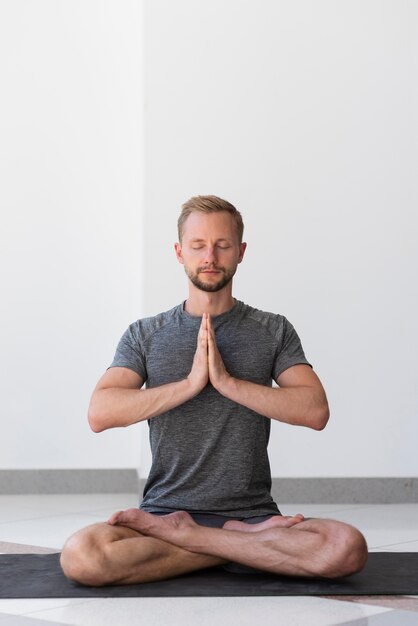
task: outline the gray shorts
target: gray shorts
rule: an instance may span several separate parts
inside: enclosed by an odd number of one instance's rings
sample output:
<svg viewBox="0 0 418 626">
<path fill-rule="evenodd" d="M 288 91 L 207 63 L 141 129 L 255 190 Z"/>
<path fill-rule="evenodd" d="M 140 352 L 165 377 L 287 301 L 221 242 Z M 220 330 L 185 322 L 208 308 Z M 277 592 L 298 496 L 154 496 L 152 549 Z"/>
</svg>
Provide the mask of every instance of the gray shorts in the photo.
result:
<svg viewBox="0 0 418 626">
<path fill-rule="evenodd" d="M 280 512 L 275 514 L 273 513 L 259 516 L 245 517 L 237 517 L 225 516 L 217 514 L 207 513 L 203 514 L 199 513 L 193 513 L 189 512 L 189 513 L 196 523 L 200 525 L 216 528 L 222 528 L 225 523 L 232 520 L 239 521 L 250 524 L 256 524 L 267 520 L 276 515 L 282 516 Z"/>
<path fill-rule="evenodd" d="M 241 517 L 232 517 L 209 513 L 202 514 L 198 513 L 194 513 L 188 512 L 197 524 L 213 528 L 222 528 L 226 522 L 232 520 L 241 521 L 248 524 L 256 524 L 267 520 L 276 515 L 281 516 L 280 512 L 274 514 L 270 514 L 259 516 L 254 516 L 245 518 Z M 227 571 L 235 573 L 265 573 L 261 570 L 257 569 L 234 562 L 228 562 L 220 567 Z M 153 513 L 157 515 L 166 515 L 166 513 Z"/>
</svg>

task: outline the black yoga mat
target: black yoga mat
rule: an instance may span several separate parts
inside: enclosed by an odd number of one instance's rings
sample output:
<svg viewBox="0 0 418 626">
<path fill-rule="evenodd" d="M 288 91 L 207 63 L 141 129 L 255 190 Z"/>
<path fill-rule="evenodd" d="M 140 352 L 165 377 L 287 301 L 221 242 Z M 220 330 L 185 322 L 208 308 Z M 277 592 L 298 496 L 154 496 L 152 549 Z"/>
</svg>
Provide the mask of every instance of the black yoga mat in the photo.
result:
<svg viewBox="0 0 418 626">
<path fill-rule="evenodd" d="M 91 588 L 79 585 L 67 580 L 59 567 L 59 554 L 34 555 L 30 554 L 0 555 L 0 598 L 137 597 L 269 596 L 330 595 L 418 595 L 418 553 L 383 553 L 370 553 L 366 568 L 358 574 L 336 580 L 296 578 L 261 573 L 249 574 L 240 574 L 228 572 L 220 568 L 210 568 L 165 581 L 132 585 L 123 585 Z"/>
</svg>

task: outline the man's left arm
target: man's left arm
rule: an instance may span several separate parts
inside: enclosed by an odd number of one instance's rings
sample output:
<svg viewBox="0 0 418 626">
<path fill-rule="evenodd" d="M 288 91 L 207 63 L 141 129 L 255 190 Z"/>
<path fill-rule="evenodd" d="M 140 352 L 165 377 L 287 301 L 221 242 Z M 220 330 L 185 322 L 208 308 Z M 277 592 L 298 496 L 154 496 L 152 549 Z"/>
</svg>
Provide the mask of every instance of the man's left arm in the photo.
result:
<svg viewBox="0 0 418 626">
<path fill-rule="evenodd" d="M 308 364 L 298 364 L 290 367 L 281 373 L 276 380 L 279 388 L 273 388 L 230 376 L 226 369 L 216 344 L 215 334 L 209 321 L 208 344 L 209 370 L 211 384 L 224 396 L 266 417 L 290 424 L 304 426 L 317 430 L 324 430 L 329 418 L 329 407 L 324 389 L 318 377 Z"/>
</svg>

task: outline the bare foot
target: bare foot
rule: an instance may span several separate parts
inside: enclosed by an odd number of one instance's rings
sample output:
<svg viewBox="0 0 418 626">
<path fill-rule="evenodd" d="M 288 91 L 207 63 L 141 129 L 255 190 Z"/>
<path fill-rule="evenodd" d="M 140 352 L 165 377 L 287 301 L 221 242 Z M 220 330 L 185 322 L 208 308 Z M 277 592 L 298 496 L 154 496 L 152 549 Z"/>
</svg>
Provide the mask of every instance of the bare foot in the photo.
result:
<svg viewBox="0 0 418 626">
<path fill-rule="evenodd" d="M 152 514 L 136 508 L 117 512 L 108 520 L 108 524 L 128 527 L 145 535 L 164 540 L 169 541 L 174 538 L 178 540 L 184 535 L 199 527 L 188 513 L 180 511 L 161 516 Z"/>
<path fill-rule="evenodd" d="M 234 530 L 244 532 L 259 532 L 270 528 L 277 527 L 289 528 L 298 524 L 304 520 L 304 517 L 301 513 L 294 516 L 274 516 L 267 520 L 256 524 L 251 524 L 239 521 L 233 520 L 227 522 L 223 525 L 223 529 L 230 530 Z"/>
</svg>

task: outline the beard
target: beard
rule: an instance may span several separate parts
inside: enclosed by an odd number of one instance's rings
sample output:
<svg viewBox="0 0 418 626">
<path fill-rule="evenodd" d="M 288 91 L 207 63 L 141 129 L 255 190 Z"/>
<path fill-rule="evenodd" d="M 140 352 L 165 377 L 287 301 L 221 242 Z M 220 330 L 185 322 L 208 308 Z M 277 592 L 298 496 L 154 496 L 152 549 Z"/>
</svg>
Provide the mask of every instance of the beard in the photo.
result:
<svg viewBox="0 0 418 626">
<path fill-rule="evenodd" d="M 206 269 L 210 269 L 208 268 L 198 268 L 196 272 L 192 272 L 192 271 L 185 267 L 185 271 L 188 277 L 194 286 L 203 291 L 208 292 L 215 292 L 219 291 L 225 287 L 232 279 L 236 272 L 236 268 L 227 271 L 224 267 L 216 267 L 210 268 L 216 270 L 222 272 L 222 273 L 218 281 L 210 283 L 205 282 L 199 278 L 199 274 Z"/>
</svg>

